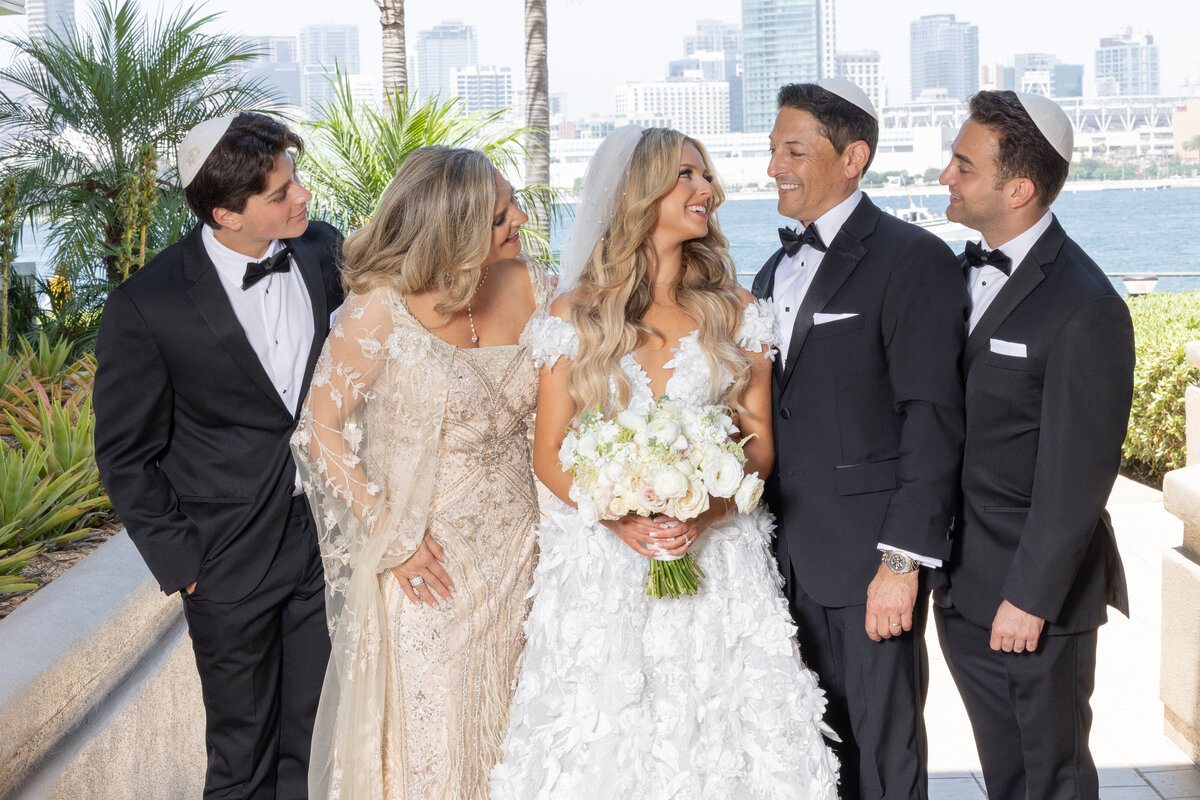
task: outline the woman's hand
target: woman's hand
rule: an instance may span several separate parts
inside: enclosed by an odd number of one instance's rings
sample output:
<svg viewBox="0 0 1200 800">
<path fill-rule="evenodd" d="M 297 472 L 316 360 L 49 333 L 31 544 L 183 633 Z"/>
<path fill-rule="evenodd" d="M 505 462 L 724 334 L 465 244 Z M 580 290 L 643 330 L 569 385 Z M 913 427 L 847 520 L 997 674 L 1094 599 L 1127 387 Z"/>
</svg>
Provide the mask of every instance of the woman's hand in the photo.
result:
<svg viewBox="0 0 1200 800">
<path fill-rule="evenodd" d="M 420 544 L 413 556 L 400 565 L 390 568 L 393 574 L 410 600 L 417 604 L 426 603 L 440 610 L 439 597 L 449 605 L 452 600 L 453 585 L 444 568 L 444 549 L 426 532 Z"/>
<path fill-rule="evenodd" d="M 723 518 L 732 506 L 732 500 L 723 498 L 711 498 L 709 509 L 697 517 L 686 521 L 682 521 L 663 515 L 652 519 L 630 514 L 618 520 L 604 520 L 600 522 L 611 530 L 636 552 L 643 556 L 652 557 L 659 555 L 682 556 L 708 528 Z"/>
</svg>

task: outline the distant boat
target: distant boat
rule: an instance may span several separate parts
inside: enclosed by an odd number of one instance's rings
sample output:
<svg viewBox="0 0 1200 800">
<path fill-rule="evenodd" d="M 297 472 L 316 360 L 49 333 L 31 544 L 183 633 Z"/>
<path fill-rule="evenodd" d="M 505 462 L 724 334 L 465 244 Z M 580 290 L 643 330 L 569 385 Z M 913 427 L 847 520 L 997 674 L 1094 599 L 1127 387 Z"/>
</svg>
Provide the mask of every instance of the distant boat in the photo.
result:
<svg viewBox="0 0 1200 800">
<path fill-rule="evenodd" d="M 936 213 L 925 207 L 916 205 L 910 196 L 910 205 L 906 208 L 896 209 L 888 206 L 885 210 L 893 216 L 927 230 L 941 238 L 948 239 L 967 238 L 972 232 L 963 225 L 948 220 L 945 215 Z"/>
</svg>

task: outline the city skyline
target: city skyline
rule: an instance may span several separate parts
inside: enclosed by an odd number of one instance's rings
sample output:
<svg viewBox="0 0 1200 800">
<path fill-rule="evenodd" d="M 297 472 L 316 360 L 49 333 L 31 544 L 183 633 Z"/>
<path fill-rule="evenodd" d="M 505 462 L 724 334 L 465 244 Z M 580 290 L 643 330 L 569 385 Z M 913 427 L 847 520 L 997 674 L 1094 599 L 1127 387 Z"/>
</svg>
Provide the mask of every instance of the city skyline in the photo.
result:
<svg viewBox="0 0 1200 800">
<path fill-rule="evenodd" d="M 1161 94 L 1175 94 L 1183 82 L 1200 77 L 1200 59 L 1189 39 L 1194 26 L 1179 24 L 1178 4 L 1165 0 L 1147 0 L 1135 6 L 1123 0 L 1097 0 L 1083 17 L 1069 7 L 1029 0 L 1013 0 L 1001 8 L 983 5 L 966 12 L 943 0 L 911 0 L 906 4 L 881 5 L 867 0 L 837 0 L 837 52 L 879 50 L 889 105 L 907 101 L 909 94 L 909 24 L 924 14 L 951 13 L 979 28 L 980 63 L 1011 62 L 1017 53 L 1050 52 L 1062 62 L 1085 64 L 1084 93 L 1093 94 L 1095 51 L 1102 37 L 1113 36 L 1126 26 L 1153 35 L 1160 52 Z M 630 81 L 656 81 L 668 75 L 668 62 L 684 55 L 684 37 L 695 34 L 698 19 L 716 19 L 741 25 L 742 4 L 721 0 L 695 0 L 686 10 L 631 0 L 548 0 L 551 93 L 565 94 L 571 119 L 614 112 L 615 86 Z M 514 89 L 523 88 L 523 17 L 521 5 L 465 0 L 456 4 L 451 15 L 441 3 L 415 2 L 406 3 L 407 46 L 415 53 L 417 33 L 453 18 L 478 28 L 480 65 L 512 68 Z M 215 28 L 244 35 L 297 35 L 301 26 L 333 21 L 324 0 L 293 0 L 285 17 L 262 4 L 247 4 L 239 0 L 208 0 L 202 11 L 221 14 Z M 378 81 L 381 50 L 377 9 L 372 0 L 353 0 L 338 7 L 337 23 L 359 25 L 362 74 Z M 15 35 L 26 29 L 25 17 L 0 18 L 0 34 Z M 161 7 L 176 12 L 183 4 L 169 0 L 146 0 L 149 15 Z M 76 17 L 86 19 L 89 12 L 77 6 Z"/>
</svg>

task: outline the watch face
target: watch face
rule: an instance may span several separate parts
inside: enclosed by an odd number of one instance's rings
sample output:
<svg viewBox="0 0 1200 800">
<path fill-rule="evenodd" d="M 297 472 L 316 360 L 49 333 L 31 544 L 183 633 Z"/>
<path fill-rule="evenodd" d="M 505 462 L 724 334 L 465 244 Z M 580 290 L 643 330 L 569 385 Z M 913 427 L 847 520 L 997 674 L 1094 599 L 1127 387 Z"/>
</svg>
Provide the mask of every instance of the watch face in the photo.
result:
<svg viewBox="0 0 1200 800">
<path fill-rule="evenodd" d="M 900 574 L 911 572 L 915 569 L 915 563 L 911 558 L 902 553 L 895 551 L 890 551 L 884 555 L 884 562 L 889 569 L 895 573 Z"/>
</svg>

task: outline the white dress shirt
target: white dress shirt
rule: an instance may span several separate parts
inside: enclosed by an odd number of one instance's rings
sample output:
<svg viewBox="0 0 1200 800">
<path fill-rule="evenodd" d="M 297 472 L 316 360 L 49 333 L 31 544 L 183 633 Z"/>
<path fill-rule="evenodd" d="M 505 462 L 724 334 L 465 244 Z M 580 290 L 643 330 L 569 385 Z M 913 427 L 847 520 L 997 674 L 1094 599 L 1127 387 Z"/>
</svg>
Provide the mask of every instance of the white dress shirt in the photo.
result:
<svg viewBox="0 0 1200 800">
<path fill-rule="evenodd" d="M 271 273 L 244 291 L 241 287 L 247 264 L 256 260 L 227 247 L 217 240 L 212 229 L 205 224 L 202 231 L 202 240 L 236 316 L 251 346 L 283 403 L 294 415 L 298 407 L 307 361 L 315 332 L 311 299 L 294 257 L 290 258 L 292 267 L 289 271 Z M 269 245 L 263 259 L 277 252 L 282 246 L 277 239 Z M 300 486 L 298 470 L 295 485 Z"/>
<path fill-rule="evenodd" d="M 972 331 L 994 299 L 1031 250 L 1033 246 L 1049 227 L 1053 219 L 1052 213 L 1048 210 L 1033 226 L 1009 241 L 993 248 L 981 237 L 980 246 L 985 250 L 998 250 L 1010 259 L 1012 263 L 1011 271 L 1009 275 L 990 265 L 969 268 L 968 280 L 971 308 L 968 324 L 968 334 Z"/>
<path fill-rule="evenodd" d="M 786 363 L 791 336 L 799 310 L 825 254 L 807 244 L 803 244 L 794 256 L 783 255 L 776 268 L 772 295 L 774 311 L 781 335 L 780 352 L 781 364 Z M 863 197 L 861 190 L 856 189 L 852 194 L 812 223 L 823 241 L 828 247 Z"/>
</svg>

